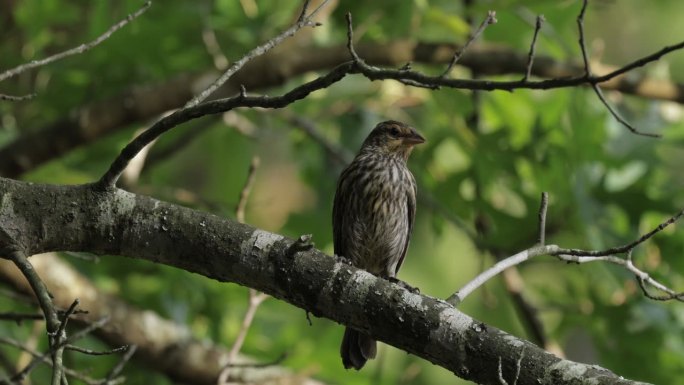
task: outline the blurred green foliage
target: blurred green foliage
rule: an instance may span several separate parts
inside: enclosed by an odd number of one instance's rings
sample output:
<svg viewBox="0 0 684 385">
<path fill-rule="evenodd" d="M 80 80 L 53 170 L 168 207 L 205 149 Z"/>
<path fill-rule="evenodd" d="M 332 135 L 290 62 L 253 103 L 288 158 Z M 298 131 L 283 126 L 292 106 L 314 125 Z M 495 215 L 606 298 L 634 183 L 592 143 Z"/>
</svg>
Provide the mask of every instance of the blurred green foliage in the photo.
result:
<svg viewBox="0 0 684 385">
<path fill-rule="evenodd" d="M 292 236 L 313 232 L 317 247 L 332 253 L 330 214 L 336 178 L 342 167 L 318 144 L 288 121 L 289 113 L 314 121 L 324 138 L 353 153 L 373 125 L 384 118 L 402 119 L 418 127 L 429 140 L 413 154 L 410 165 L 421 186 L 421 202 L 429 195 L 442 205 L 437 211 L 421 203 L 411 250 L 400 277 L 430 295 L 445 298 L 495 260 L 493 255 L 510 255 L 535 243 L 537 210 L 541 191 L 550 193 L 548 241 L 566 247 L 598 249 L 625 243 L 652 228 L 684 206 L 681 189 L 684 134 L 681 106 L 631 97 L 610 98 L 616 108 L 643 131 L 663 133 L 661 140 L 633 136 L 613 119 L 591 91 L 584 89 L 482 93 L 476 106 L 471 92 L 446 89 L 431 91 L 351 77 L 281 111 L 234 111 L 254 131 L 247 137 L 235 125 L 208 118 L 181 126 L 160 139 L 151 153 L 172 146 L 192 129 L 194 138 L 173 155 L 145 169 L 139 181 L 141 192 L 232 217 L 253 154 L 263 159 L 246 214 L 250 224 Z M 31 102 L 0 104 L 0 146 L 27 131 L 41 127 L 94 100 L 103 100 L 135 86 L 161 82 L 178 74 L 212 69 L 212 61 L 202 42 L 202 29 L 211 28 L 229 60 L 235 60 L 248 50 L 284 29 L 297 14 L 298 1 L 157 1 L 147 13 L 96 49 L 1 83 L 2 92 L 12 94 L 39 93 Z M 544 256 L 519 267 L 525 282 L 524 296 L 538 309 L 548 337 L 558 342 L 570 359 L 602 365 L 625 377 L 657 383 L 684 384 L 684 307 L 678 303 L 645 300 L 633 278 L 619 267 L 598 264 L 566 265 Z M 437 0 L 354 2 L 342 0 L 323 27 L 314 30 L 314 45 L 333 45 L 346 40 L 344 13 L 351 10 L 363 40 L 388 41 L 398 38 L 432 41 L 463 42 L 470 30 L 468 16 L 478 23 L 490 8 L 497 10 L 498 23 L 488 28 L 480 39 L 528 52 L 535 14 L 543 13 L 547 20 L 536 51 L 560 60 L 578 60 L 576 19 L 580 1 L 477 1 L 467 10 L 460 2 Z M 343 327 L 319 318 L 309 327 L 304 311 L 271 299 L 261 306 L 242 352 L 268 362 L 287 352 L 285 365 L 332 383 L 377 384 L 428 384 L 463 383 L 448 372 L 388 346 L 361 373 L 344 372 L 337 353 Z M 76 266 L 103 288 L 136 305 L 188 325 L 196 335 L 230 347 L 246 310 L 247 289 L 150 263 L 107 256 L 96 263 L 72 260 Z M 10 17 L 1 17 L 0 68 L 7 68 L 69 48 L 94 37 L 141 4 L 132 0 L 108 2 L 29 0 L 15 3 Z M 643 4 L 633 1 L 592 1 L 587 16 L 588 44 L 604 61 L 618 65 L 674 42 L 684 3 L 672 0 Z M 144 121 L 34 170 L 24 179 L 52 183 L 82 183 L 96 179 Z M 684 233 L 675 225 L 635 251 L 636 263 L 673 288 L 684 288 Z M 461 309 L 470 315 L 522 338 L 531 338 L 502 282 L 497 278 L 466 300 Z M 655 77 L 681 79 L 682 55 L 651 64 L 645 71 Z M 69 365 L 104 373 L 115 359 L 68 354 Z M 449 216 L 455 216 L 472 228 L 477 220 L 486 228 L 478 246 Z M 132 363 L 126 370 L 131 384 L 150 380 L 150 369 Z M 17 325 L 0 323 L 1 332 L 24 340 L 31 332 L 30 324 Z M 298 77 L 279 89 L 257 91 L 273 95 L 303 81 Z M 416 65 L 423 71 L 438 74 L 441 68 Z M 179 198 L 180 191 L 195 196 L 191 202 Z M 160 375 L 154 375 L 155 383 L 171 383 Z M 3 309 L 17 304 L 2 298 Z M 470 76 L 464 69 L 457 69 L 458 76 Z"/>
</svg>

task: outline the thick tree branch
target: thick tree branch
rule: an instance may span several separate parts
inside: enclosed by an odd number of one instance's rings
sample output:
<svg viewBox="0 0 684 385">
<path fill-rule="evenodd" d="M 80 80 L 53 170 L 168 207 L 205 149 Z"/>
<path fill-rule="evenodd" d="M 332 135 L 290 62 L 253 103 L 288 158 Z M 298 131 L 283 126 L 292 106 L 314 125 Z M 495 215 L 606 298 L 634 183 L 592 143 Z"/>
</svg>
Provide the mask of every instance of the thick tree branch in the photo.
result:
<svg viewBox="0 0 684 385">
<path fill-rule="evenodd" d="M 323 316 L 352 327 L 446 368 L 463 378 L 483 384 L 498 384 L 498 359 L 502 360 L 503 373 L 515 373 L 520 366 L 519 384 L 572 384 L 590 379 L 605 384 L 634 384 L 599 367 L 563 360 L 531 344 L 470 318 L 442 300 L 410 292 L 399 286 L 343 263 L 313 248 L 301 249 L 295 240 L 226 219 L 115 189 L 99 190 L 90 185 L 62 186 L 31 184 L 0 178 L 0 226 L 22 244 L 28 245 L 30 254 L 51 250 L 76 250 L 141 258 L 173 266 L 221 281 L 235 282 L 265 292 L 319 316 Z M 518 366 L 519 350 L 510 347 L 525 348 L 525 358 Z M 42 231 L 38 229 L 61 229 L 57 231 Z M 7 226 L 8 222 L 22 226 Z"/>
</svg>

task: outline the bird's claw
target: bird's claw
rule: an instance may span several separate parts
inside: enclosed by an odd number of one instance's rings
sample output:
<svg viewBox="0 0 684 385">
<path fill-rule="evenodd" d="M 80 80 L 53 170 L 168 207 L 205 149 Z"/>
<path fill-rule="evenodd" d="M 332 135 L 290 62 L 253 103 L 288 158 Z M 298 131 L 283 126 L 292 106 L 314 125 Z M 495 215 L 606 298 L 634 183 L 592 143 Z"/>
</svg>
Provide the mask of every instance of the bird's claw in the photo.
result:
<svg viewBox="0 0 684 385">
<path fill-rule="evenodd" d="M 343 256 L 335 254 L 335 256 L 339 262 L 349 265 L 353 266 L 353 264 L 351 260 Z"/>
<path fill-rule="evenodd" d="M 404 281 L 401 280 L 395 277 L 389 277 L 388 279 L 389 281 L 398 285 L 414 294 L 420 294 L 420 291 L 418 287 L 415 287 L 410 285 Z"/>
</svg>

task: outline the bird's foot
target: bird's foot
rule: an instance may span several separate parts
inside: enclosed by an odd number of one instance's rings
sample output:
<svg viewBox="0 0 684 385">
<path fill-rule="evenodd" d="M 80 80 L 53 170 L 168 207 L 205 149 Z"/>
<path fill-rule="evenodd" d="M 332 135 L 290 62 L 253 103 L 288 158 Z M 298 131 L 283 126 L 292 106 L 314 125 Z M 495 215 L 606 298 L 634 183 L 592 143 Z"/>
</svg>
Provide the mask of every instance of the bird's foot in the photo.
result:
<svg viewBox="0 0 684 385">
<path fill-rule="evenodd" d="M 353 266 L 353 264 L 351 260 L 343 256 L 342 256 L 335 254 L 334 256 L 336 257 L 338 261 L 343 263 L 349 265 Z"/>
<path fill-rule="evenodd" d="M 415 294 L 420 294 L 420 291 L 418 287 L 415 287 L 410 285 L 404 281 L 401 280 L 395 277 L 388 277 L 388 280 L 393 283 L 394 283 Z"/>
</svg>

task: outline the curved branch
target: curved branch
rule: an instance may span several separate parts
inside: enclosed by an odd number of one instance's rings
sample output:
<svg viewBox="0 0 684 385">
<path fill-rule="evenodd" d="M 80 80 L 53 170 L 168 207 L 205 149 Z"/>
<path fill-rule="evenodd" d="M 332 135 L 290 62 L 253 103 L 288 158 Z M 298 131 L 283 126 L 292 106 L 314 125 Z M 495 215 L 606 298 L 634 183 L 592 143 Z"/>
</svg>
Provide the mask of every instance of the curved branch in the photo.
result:
<svg viewBox="0 0 684 385">
<path fill-rule="evenodd" d="M 183 74 L 162 84 L 143 87 L 135 86 L 112 98 L 81 107 L 49 125 L 27 132 L 0 150 L 0 176 L 16 177 L 78 146 L 90 143 L 132 123 L 148 120 L 166 111 L 180 107 L 193 96 L 193 91 L 202 80 L 215 75 L 216 74 Z M 328 70 L 348 60 L 350 56 L 345 45 L 315 48 L 294 45 L 287 50 L 275 50 L 253 60 L 234 75 L 214 96 L 225 97 L 239 92 L 241 84 L 251 90 L 281 85 L 287 80 L 310 71 Z M 431 64 L 446 64 L 461 47 L 450 43 L 432 43 L 395 40 L 384 43 L 365 43 L 357 45 L 356 49 L 366 62 L 372 65 L 400 66 L 408 62 Z M 613 90 L 642 97 L 684 103 L 684 85 L 668 81 L 639 76 L 633 73 L 628 77 L 615 67 L 603 65 L 599 68 L 608 75 L 597 77 L 603 90 Z M 459 65 L 475 70 L 482 75 L 526 74 L 528 62 L 527 55 L 499 45 L 477 43 L 472 45 L 459 60 Z M 573 63 L 564 63 L 542 55 L 535 55 L 531 75 L 541 78 L 558 78 L 575 77 L 583 73 L 583 66 Z M 648 60 L 638 60 L 622 68 L 633 69 L 657 59 L 662 55 L 682 48 L 684 42 L 648 56 Z"/>
</svg>

